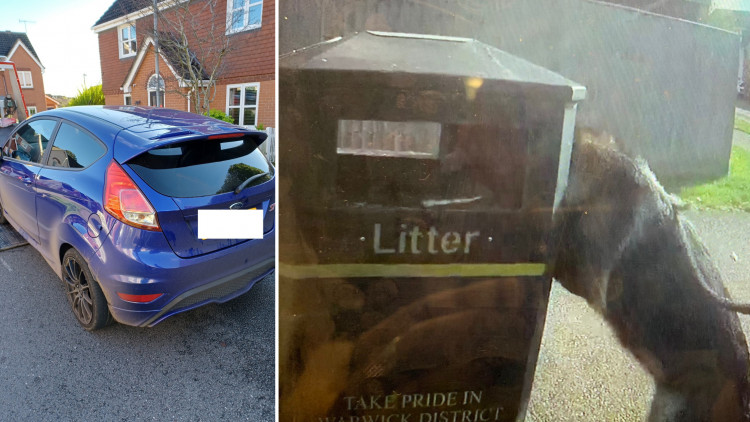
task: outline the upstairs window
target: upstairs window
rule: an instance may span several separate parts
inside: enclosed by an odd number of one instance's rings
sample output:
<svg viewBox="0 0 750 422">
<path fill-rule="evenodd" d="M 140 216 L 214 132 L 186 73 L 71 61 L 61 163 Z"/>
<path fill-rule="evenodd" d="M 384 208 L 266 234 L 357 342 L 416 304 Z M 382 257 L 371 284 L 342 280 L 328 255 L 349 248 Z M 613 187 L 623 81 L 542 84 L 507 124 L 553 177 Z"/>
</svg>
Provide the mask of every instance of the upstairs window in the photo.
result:
<svg viewBox="0 0 750 422">
<path fill-rule="evenodd" d="M 32 73 L 29 71 L 19 71 L 17 72 L 21 87 L 22 88 L 26 89 L 33 88 Z"/>
<path fill-rule="evenodd" d="M 263 0 L 228 0 L 227 13 L 227 33 L 234 33 L 259 28 L 261 25 L 262 18 Z"/>
<path fill-rule="evenodd" d="M 118 27 L 119 55 L 120 58 L 130 57 L 135 55 L 137 51 L 136 34 L 135 24 L 126 24 Z"/>
</svg>

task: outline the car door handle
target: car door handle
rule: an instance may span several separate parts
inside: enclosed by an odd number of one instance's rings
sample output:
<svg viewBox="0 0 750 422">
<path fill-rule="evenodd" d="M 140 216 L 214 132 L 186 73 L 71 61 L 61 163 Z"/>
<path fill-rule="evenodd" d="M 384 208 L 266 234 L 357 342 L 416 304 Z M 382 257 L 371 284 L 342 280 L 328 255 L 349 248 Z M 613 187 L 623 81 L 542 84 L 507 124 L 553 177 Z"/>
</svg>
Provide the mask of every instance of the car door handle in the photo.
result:
<svg viewBox="0 0 750 422">
<path fill-rule="evenodd" d="M 32 184 L 32 180 L 30 178 L 26 177 L 20 177 L 22 178 L 18 178 L 26 185 L 28 185 L 27 186 Z"/>
</svg>

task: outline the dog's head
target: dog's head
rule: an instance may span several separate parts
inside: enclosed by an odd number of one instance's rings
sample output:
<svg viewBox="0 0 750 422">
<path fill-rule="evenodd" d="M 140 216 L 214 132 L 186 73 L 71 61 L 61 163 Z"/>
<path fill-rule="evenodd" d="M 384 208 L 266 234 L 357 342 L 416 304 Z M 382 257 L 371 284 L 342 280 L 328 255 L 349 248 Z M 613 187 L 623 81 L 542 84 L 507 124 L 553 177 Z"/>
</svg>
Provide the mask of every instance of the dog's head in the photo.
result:
<svg viewBox="0 0 750 422">
<path fill-rule="evenodd" d="M 574 147 L 568 184 L 561 206 L 556 215 L 552 239 L 553 256 L 552 263 L 552 275 L 568 290 L 587 299 L 591 306 L 600 311 L 605 311 L 610 288 L 610 274 L 635 230 L 639 230 L 639 219 L 653 210 L 653 204 L 660 201 L 649 201 L 655 194 L 650 180 L 652 176 L 645 166 L 617 151 L 612 143 L 604 143 L 579 138 Z"/>
</svg>

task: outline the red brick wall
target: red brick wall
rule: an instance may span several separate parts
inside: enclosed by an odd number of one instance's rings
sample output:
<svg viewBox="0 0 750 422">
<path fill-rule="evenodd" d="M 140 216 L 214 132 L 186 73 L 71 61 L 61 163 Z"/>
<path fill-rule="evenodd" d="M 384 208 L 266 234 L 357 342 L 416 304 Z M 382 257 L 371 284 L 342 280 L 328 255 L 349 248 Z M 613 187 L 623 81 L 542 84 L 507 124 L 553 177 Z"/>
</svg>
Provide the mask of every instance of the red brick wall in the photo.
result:
<svg viewBox="0 0 750 422">
<path fill-rule="evenodd" d="M 105 104 L 108 105 L 122 105 L 124 104 L 123 95 L 124 94 L 105 94 Z"/>
<path fill-rule="evenodd" d="M 275 80 L 260 82 L 259 102 L 258 109 L 258 122 L 267 127 L 276 127 L 275 118 Z"/>
<path fill-rule="evenodd" d="M 15 63 L 17 71 L 31 71 L 33 88 L 22 89 L 23 94 L 27 107 L 35 106 L 38 112 L 46 111 L 46 103 L 43 79 L 41 69 L 28 52 L 23 48 L 19 46 L 9 60 Z"/>
<path fill-rule="evenodd" d="M 211 108 L 226 111 L 226 85 L 255 82 L 261 82 L 258 115 L 258 121 L 267 126 L 275 126 L 275 108 L 275 0 L 265 0 L 263 6 L 262 27 L 257 29 L 228 35 L 230 52 L 224 59 L 217 81 L 216 95 L 211 104 Z M 120 89 L 135 58 L 119 59 L 117 29 L 113 28 L 99 33 L 99 42 L 103 87 L 107 104 L 123 104 L 123 99 Z M 212 23 L 220 34 L 225 34 L 227 0 L 217 0 L 215 14 L 204 13 L 199 15 L 198 25 L 200 29 L 193 34 L 196 39 L 205 37 Z M 140 84 L 136 81 L 137 86 L 134 91 L 139 91 L 142 86 L 142 94 L 134 92 L 133 105 L 139 99 L 142 105 L 146 105 L 145 83 L 153 71 L 153 55 L 150 51 L 140 66 L 145 68 L 138 71 L 139 78 L 145 78 Z M 136 20 L 136 28 L 139 50 L 152 27 L 154 17 L 150 15 Z M 177 95 L 172 98 L 167 94 L 167 106 L 185 110 L 188 103 Z M 169 81 L 171 75 L 168 70 L 160 64 L 161 73 Z M 200 10 L 206 3 L 197 2 L 190 7 L 195 11 Z M 150 66 L 147 72 L 145 66 Z"/>
<path fill-rule="evenodd" d="M 102 74 L 102 88 L 105 95 L 105 100 L 106 104 L 122 104 L 122 95 L 120 95 L 118 102 L 110 103 L 109 100 L 115 98 L 115 94 L 123 94 L 120 89 L 133 62 L 135 56 L 122 59 L 119 58 L 119 52 L 117 28 L 113 28 L 99 33 L 99 49 Z M 141 44 L 138 44 L 139 49 Z"/>
</svg>

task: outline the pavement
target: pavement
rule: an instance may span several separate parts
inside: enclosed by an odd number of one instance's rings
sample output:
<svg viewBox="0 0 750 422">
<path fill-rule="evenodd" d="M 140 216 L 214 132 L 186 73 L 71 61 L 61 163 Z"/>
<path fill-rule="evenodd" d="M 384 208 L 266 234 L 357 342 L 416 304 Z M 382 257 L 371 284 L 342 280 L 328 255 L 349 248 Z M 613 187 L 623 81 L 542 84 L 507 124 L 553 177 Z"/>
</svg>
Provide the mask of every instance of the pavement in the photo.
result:
<svg viewBox="0 0 750 422">
<path fill-rule="evenodd" d="M 610 327 L 582 299 L 569 293 L 557 283 L 553 283 L 544 333 L 529 404 L 526 421 L 628 421 L 642 421 L 647 417 L 654 388 L 654 383 L 635 358 L 620 345 Z M 693 224 L 719 267 L 731 296 L 738 302 L 750 302 L 750 213 L 729 211 L 703 211 L 689 210 L 683 213 Z M 734 144 L 750 148 L 750 135 L 735 130 Z M 750 316 L 739 316 L 746 336 L 750 338 Z M 738 109 L 738 113 L 750 119 L 750 111 Z"/>
</svg>

